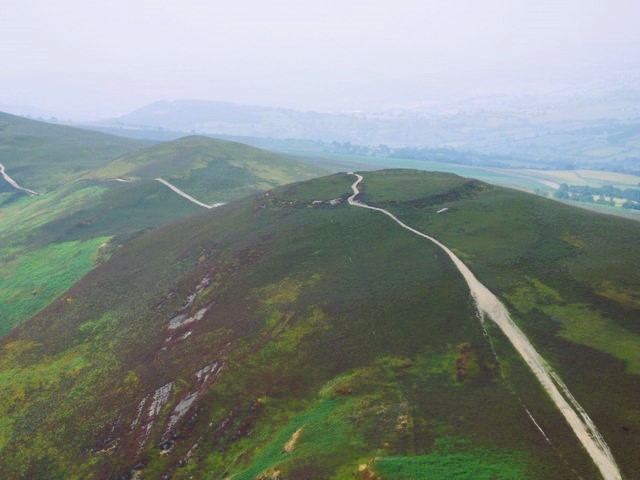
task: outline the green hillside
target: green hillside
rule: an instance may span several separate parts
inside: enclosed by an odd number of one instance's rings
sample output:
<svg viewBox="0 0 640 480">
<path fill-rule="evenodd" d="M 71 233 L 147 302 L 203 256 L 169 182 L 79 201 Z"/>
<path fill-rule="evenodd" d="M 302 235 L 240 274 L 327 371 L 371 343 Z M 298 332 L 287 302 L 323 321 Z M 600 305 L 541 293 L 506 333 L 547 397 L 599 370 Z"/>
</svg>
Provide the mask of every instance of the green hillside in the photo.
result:
<svg viewBox="0 0 640 480">
<path fill-rule="evenodd" d="M 449 259 L 437 246 L 398 227 L 385 215 L 347 205 L 353 175 L 338 174 L 272 190 L 178 222 L 132 240 L 43 311 L 0 340 L 0 477 L 5 478 L 121 478 L 344 479 L 543 479 L 600 478 L 593 463 L 514 349 L 491 322 L 480 323 L 466 285 Z M 404 222 L 434 235 L 454 250 L 504 302 L 536 347 L 558 372 L 603 433 L 626 479 L 640 471 L 640 349 L 639 255 L 640 224 L 580 210 L 537 197 L 446 174 L 396 170 L 365 174 L 363 200 L 395 212 Z"/>
<path fill-rule="evenodd" d="M 145 149 L 116 160 L 111 165 L 125 165 L 125 159 L 133 165 L 126 173 L 133 180 L 128 182 L 116 181 L 101 169 L 41 195 L 29 196 L 15 190 L 0 195 L 0 335 L 6 333 L 16 324 L 27 319 L 52 301 L 129 239 L 147 230 L 202 211 L 202 207 L 189 201 L 155 180 L 154 176 L 162 176 L 201 200 L 213 203 L 232 200 L 291 181 L 311 178 L 321 171 L 281 156 L 236 144 L 203 138 L 190 137 Z M 0 147 L 8 151 L 10 146 L 0 140 Z M 13 148 L 14 155 L 21 155 L 21 149 Z"/>
<path fill-rule="evenodd" d="M 188 136 L 169 142 L 153 146 L 124 155 L 105 166 L 87 174 L 85 178 L 98 179 L 109 179 L 118 178 L 133 179 L 161 177 L 205 202 L 224 202 L 281 185 L 321 175 L 326 171 L 290 158 L 246 145 L 202 136 Z"/>
<path fill-rule="evenodd" d="M 4 164 L 12 178 L 25 187 L 43 194 L 71 181 L 90 169 L 98 167 L 121 155 L 149 144 L 149 142 L 125 138 L 82 129 L 36 121 L 0 112 L 0 163 Z M 10 191 L 4 181 L 0 181 L 0 192 Z"/>
</svg>

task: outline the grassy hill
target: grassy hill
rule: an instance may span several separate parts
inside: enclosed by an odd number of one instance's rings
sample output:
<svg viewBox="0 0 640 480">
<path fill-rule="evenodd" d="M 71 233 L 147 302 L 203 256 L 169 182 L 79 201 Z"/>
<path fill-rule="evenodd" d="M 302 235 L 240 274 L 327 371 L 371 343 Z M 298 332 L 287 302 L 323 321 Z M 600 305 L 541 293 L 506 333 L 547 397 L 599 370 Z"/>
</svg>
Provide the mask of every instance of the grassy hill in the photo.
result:
<svg viewBox="0 0 640 480">
<path fill-rule="evenodd" d="M 0 163 L 4 164 L 12 178 L 22 185 L 43 194 L 69 182 L 88 170 L 102 165 L 118 156 L 150 144 L 150 142 L 125 138 L 82 129 L 36 121 L 0 112 Z M 10 191 L 2 180 L 0 192 Z"/>
<path fill-rule="evenodd" d="M 27 319 L 52 301 L 129 239 L 143 232 L 183 217 L 198 213 L 203 209 L 153 179 L 160 175 L 203 201 L 212 203 L 232 200 L 285 183 L 317 176 L 321 170 L 271 153 L 237 144 L 196 137 L 189 137 L 138 151 L 102 164 L 99 168 L 77 175 L 77 179 L 39 196 L 30 197 L 21 192 L 6 192 L 0 196 L 0 335 L 6 333 L 16 324 Z M 0 141 L 0 146 L 18 158 L 25 150 Z M 130 182 L 115 181 L 113 177 L 122 175 L 131 178 Z M 65 134 L 74 129 L 63 128 Z M 61 152 L 64 142 L 59 139 Z M 83 165 L 82 159 L 75 165 Z"/>
<path fill-rule="evenodd" d="M 238 143 L 214 139 L 202 136 L 188 136 L 169 142 L 132 152 L 114 160 L 108 164 L 87 174 L 87 178 L 96 179 L 110 179 L 121 177 L 132 179 L 161 177 L 198 198 L 208 202 L 228 201 L 277 186 L 324 174 L 323 170 L 284 156 Z"/>
<path fill-rule="evenodd" d="M 141 478 L 326 479 L 403 479 L 420 478 L 499 479 L 599 478 L 596 468 L 517 354 L 495 326 L 478 320 L 466 286 L 447 256 L 438 247 L 400 228 L 383 215 L 346 205 L 353 177 L 339 174 L 274 189 L 134 238 L 47 308 L 0 341 L 0 475 L 4 478 Z M 392 210 L 407 223 L 434 235 L 452 248 L 507 305 L 522 328 L 566 382 L 599 427 L 628 479 L 640 470 L 640 381 L 639 322 L 638 224 L 569 207 L 548 200 L 451 175 L 398 170 L 365 174 L 363 200 Z M 545 441 L 529 412 L 550 439 Z"/>
</svg>

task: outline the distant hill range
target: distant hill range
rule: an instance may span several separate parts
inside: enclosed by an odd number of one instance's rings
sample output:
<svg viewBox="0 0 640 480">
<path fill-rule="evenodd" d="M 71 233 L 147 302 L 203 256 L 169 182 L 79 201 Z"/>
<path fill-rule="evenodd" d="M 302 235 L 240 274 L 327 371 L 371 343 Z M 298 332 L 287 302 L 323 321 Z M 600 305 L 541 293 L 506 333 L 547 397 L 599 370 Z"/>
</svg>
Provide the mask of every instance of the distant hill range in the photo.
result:
<svg viewBox="0 0 640 480">
<path fill-rule="evenodd" d="M 367 113 L 360 112 L 326 113 L 196 100 L 158 101 L 120 117 L 92 124 L 94 128 L 117 128 L 157 134 L 157 130 L 278 139 L 315 140 L 370 146 L 384 145 L 395 148 L 447 148 L 489 156 L 503 157 L 521 167 L 523 163 L 544 168 L 598 168 L 629 172 L 640 172 L 640 111 L 637 106 L 640 94 L 628 91 L 598 92 L 593 98 L 586 91 L 572 96 L 566 93 L 559 99 L 542 96 L 516 98 L 474 98 L 429 109 L 412 109 Z"/>
<path fill-rule="evenodd" d="M 343 141 L 349 140 L 361 121 L 358 117 L 351 115 L 332 114 L 313 112 L 304 112 L 281 108 L 242 105 L 226 102 L 191 100 L 179 100 L 175 101 L 160 101 L 150 104 L 118 118 L 98 123 L 105 125 L 119 125 L 157 128 L 187 132 L 191 131 L 196 132 L 246 136 L 283 138 L 328 139 Z M 346 133 L 340 134 L 340 129 Z"/>
</svg>

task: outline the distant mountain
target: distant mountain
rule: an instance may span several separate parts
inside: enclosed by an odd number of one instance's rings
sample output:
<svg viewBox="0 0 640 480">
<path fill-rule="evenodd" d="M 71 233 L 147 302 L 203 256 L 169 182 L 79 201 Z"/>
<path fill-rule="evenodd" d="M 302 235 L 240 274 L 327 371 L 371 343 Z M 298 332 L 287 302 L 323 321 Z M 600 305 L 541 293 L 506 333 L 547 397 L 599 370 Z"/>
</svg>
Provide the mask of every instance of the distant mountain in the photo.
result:
<svg viewBox="0 0 640 480">
<path fill-rule="evenodd" d="M 428 109 L 420 108 L 368 113 L 359 112 L 334 114 L 240 105 L 230 103 L 186 100 L 156 102 L 119 118 L 99 123 L 98 127 L 111 127 L 131 129 L 163 129 L 219 135 L 316 140 L 372 146 L 447 148 L 490 156 L 512 158 L 515 165 L 525 163 L 542 168 L 597 168 L 640 173 L 640 111 L 636 105 L 640 94 L 635 90 L 625 91 L 598 91 L 594 98 L 584 91 L 572 96 L 569 91 L 555 96 L 534 95 L 503 98 L 473 98 Z"/>
<path fill-rule="evenodd" d="M 99 123 L 106 125 L 129 125 L 159 128 L 189 132 L 208 133 L 260 137 L 276 137 L 311 138 L 348 140 L 359 122 L 358 118 L 347 115 L 328 114 L 313 112 L 304 112 L 280 108 L 241 105 L 232 103 L 192 100 L 176 100 L 155 102 L 118 118 Z M 345 134 L 340 134 L 340 129 L 344 130 Z"/>
<path fill-rule="evenodd" d="M 467 285 L 445 251 L 379 212 L 349 205 L 354 175 L 337 174 L 263 192 L 148 233 L 128 243 L 48 307 L 0 341 L 0 475 L 3 479 L 68 478 L 125 479 L 310 479 L 401 480 L 431 478 L 537 480 L 602 477 L 591 458 L 506 336 L 489 317 L 479 318 Z M 575 396 L 565 409 L 584 408 L 577 421 L 589 414 L 611 450 L 625 479 L 640 471 L 640 300 L 639 250 L 640 224 L 577 209 L 553 201 L 451 175 L 405 170 L 365 173 L 359 200 L 388 210 L 409 225 L 434 236 L 448 246 L 507 307 L 514 320 Z"/>
<path fill-rule="evenodd" d="M 49 109 L 45 109 L 29 105 L 4 104 L 0 104 L 0 112 L 4 112 L 15 115 L 25 117 L 42 121 L 46 121 L 46 119 L 52 119 L 57 115 L 54 111 Z"/>
</svg>

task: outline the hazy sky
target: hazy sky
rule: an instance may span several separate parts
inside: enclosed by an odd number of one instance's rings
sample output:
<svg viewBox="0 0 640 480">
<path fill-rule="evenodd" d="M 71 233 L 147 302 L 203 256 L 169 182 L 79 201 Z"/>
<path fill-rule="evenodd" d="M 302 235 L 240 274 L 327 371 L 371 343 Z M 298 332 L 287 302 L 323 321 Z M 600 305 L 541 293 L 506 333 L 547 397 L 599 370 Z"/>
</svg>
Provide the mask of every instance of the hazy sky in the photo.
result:
<svg viewBox="0 0 640 480">
<path fill-rule="evenodd" d="M 319 109 L 366 108 L 433 100 L 446 95 L 462 97 L 480 85 L 500 92 L 523 81 L 541 85 L 567 77 L 593 76 L 640 61 L 640 0 L 419 0 L 320 0 L 227 0 L 0 0 L 0 104 L 32 105 L 75 118 L 108 116 L 123 113 L 155 100 L 189 98 Z"/>
</svg>

